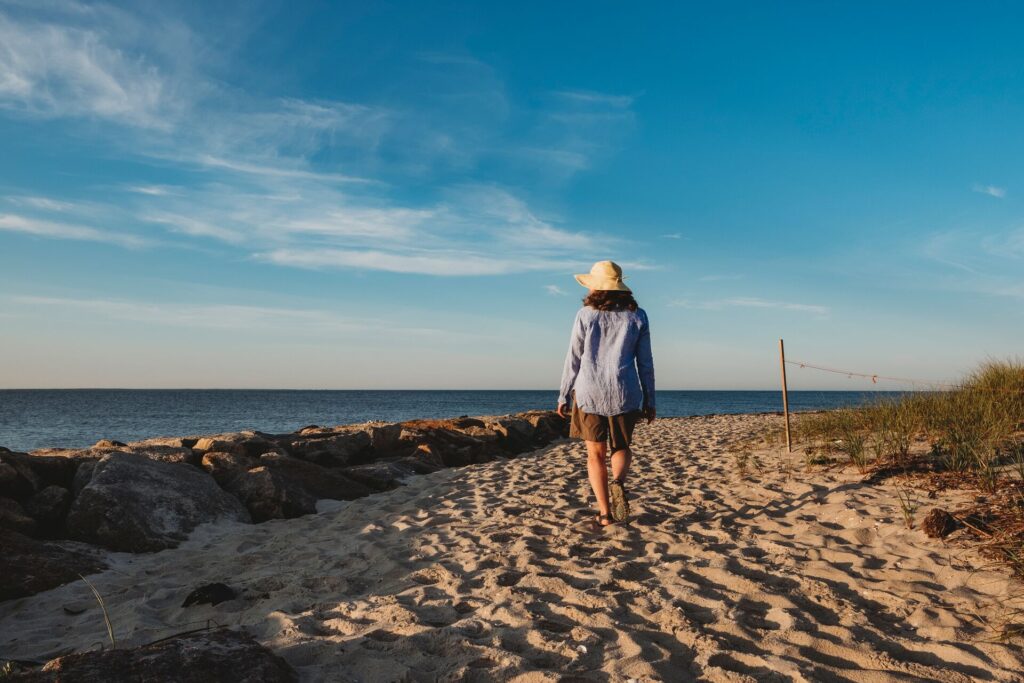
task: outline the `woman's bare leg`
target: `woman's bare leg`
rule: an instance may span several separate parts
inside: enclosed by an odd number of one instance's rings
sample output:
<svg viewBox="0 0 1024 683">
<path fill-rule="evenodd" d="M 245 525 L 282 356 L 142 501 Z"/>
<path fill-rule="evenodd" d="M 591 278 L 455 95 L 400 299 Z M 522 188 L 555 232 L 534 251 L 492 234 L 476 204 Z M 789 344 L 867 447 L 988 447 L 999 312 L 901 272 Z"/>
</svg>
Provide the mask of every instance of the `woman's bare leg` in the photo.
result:
<svg viewBox="0 0 1024 683">
<path fill-rule="evenodd" d="M 624 483 L 629 470 L 632 458 L 631 449 L 628 448 L 616 451 L 612 454 L 611 459 L 612 478 Z"/>
<path fill-rule="evenodd" d="M 603 442 L 585 441 L 588 453 L 588 470 L 589 480 L 595 495 L 601 515 L 610 515 L 608 492 L 608 477 L 606 461 L 607 445 Z M 602 520 L 601 525 L 608 524 Z"/>
</svg>

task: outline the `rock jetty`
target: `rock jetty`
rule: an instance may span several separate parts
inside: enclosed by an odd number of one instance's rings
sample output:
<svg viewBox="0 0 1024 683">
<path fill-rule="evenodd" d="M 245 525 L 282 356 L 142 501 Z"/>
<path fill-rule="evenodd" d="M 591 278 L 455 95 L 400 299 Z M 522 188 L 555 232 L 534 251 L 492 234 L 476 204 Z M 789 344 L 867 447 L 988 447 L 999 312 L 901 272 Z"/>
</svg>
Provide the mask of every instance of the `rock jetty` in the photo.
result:
<svg viewBox="0 0 1024 683">
<path fill-rule="evenodd" d="M 401 486 L 406 477 L 505 458 L 539 448 L 567 435 L 567 422 L 551 411 L 533 411 L 510 415 L 320 427 L 312 425 L 284 435 L 251 431 L 183 437 L 166 437 L 126 443 L 104 439 L 85 449 L 40 449 L 27 454 L 0 448 L 0 541 L 5 551 L 0 570 L 0 601 L 44 591 L 105 568 L 104 551 L 151 552 L 176 546 L 199 524 L 214 522 L 254 523 L 315 513 L 319 499 L 352 500 Z"/>
</svg>

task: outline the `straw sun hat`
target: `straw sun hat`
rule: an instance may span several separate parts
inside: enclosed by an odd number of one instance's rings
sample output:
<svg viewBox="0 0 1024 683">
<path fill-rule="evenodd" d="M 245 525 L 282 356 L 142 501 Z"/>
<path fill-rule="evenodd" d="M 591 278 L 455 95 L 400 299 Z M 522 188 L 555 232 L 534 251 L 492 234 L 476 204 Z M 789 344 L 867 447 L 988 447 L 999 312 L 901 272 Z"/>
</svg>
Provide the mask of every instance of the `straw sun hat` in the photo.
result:
<svg viewBox="0 0 1024 683">
<path fill-rule="evenodd" d="M 574 274 L 576 281 L 583 286 L 591 289 L 605 291 L 618 291 L 631 292 L 630 288 L 623 283 L 622 268 L 612 261 L 600 261 L 593 265 L 589 274 Z"/>
</svg>

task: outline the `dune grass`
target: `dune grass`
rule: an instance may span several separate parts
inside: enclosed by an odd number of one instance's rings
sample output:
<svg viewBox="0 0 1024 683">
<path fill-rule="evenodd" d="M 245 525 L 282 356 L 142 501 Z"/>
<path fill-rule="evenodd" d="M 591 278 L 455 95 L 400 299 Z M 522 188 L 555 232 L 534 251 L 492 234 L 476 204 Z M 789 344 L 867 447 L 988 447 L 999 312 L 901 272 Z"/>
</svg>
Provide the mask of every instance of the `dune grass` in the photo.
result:
<svg viewBox="0 0 1024 683">
<path fill-rule="evenodd" d="M 858 407 L 798 416 L 795 421 L 795 441 L 808 454 L 826 454 L 847 462 L 880 481 L 890 477 L 898 477 L 898 494 L 908 527 L 913 525 L 917 504 L 908 487 L 911 477 L 929 477 L 933 485 L 975 488 L 984 494 L 982 504 L 960 514 L 966 526 L 983 539 L 983 552 L 1009 565 L 1017 575 L 1024 578 L 1024 365 L 1019 361 L 987 361 L 953 387 L 938 391 L 908 393 L 897 398 L 880 399 Z"/>
</svg>

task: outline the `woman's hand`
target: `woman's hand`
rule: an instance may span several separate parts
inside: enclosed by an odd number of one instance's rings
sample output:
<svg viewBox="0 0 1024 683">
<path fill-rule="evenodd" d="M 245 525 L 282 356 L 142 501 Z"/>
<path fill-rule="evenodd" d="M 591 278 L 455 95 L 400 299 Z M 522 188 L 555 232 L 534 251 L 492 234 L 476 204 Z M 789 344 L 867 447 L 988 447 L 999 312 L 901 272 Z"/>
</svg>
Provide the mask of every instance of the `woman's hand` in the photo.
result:
<svg viewBox="0 0 1024 683">
<path fill-rule="evenodd" d="M 648 407 L 650 408 L 645 408 L 643 412 L 644 416 L 647 420 L 648 424 L 652 424 L 656 417 L 656 409 L 652 407 Z"/>
<path fill-rule="evenodd" d="M 558 415 L 564 419 L 569 418 L 566 412 L 567 404 L 558 404 L 556 411 Z"/>
</svg>

